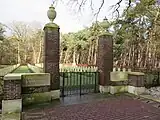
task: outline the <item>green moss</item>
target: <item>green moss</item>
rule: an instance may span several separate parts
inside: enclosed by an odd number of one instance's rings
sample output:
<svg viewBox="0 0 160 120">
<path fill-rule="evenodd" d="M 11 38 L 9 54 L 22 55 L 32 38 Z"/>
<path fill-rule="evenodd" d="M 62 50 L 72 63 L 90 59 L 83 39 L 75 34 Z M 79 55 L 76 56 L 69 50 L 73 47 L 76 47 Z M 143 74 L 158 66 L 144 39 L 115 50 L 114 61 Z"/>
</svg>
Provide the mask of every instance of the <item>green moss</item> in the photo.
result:
<svg viewBox="0 0 160 120">
<path fill-rule="evenodd" d="M 105 33 L 101 33 L 99 36 L 99 37 L 102 36 L 112 36 L 110 37 L 114 36 L 110 33 L 104 32 Z"/>
<path fill-rule="evenodd" d="M 116 88 L 118 93 L 121 92 L 126 92 L 127 90 L 127 86 L 117 86 Z"/>
<path fill-rule="evenodd" d="M 117 92 L 117 93 L 122 92 L 128 91 L 127 90 L 127 86 L 115 86 L 115 88 Z"/>
<path fill-rule="evenodd" d="M 44 31 L 47 27 L 47 29 L 56 29 L 60 27 L 56 24 L 54 23 L 47 23 L 44 27 Z"/>
<path fill-rule="evenodd" d="M 51 100 L 51 93 L 50 92 L 46 92 L 44 93 L 38 93 L 28 94 L 24 94 L 22 95 L 23 99 L 23 104 L 24 106 L 29 105 L 42 103 L 46 102 L 50 102 Z"/>
<path fill-rule="evenodd" d="M 42 86 L 46 85 L 50 85 L 50 74 L 46 73 L 41 74 L 35 73 L 37 74 L 34 73 L 32 74 L 26 74 L 22 75 L 23 87 L 30 86 L 39 86 L 44 85 Z"/>
<path fill-rule="evenodd" d="M 19 67 L 12 72 L 13 73 L 32 73 L 32 71 L 26 66 L 21 66 Z"/>
<path fill-rule="evenodd" d="M 20 120 L 21 118 L 21 113 L 12 113 L 8 114 L 2 114 L 2 120 Z"/>
<path fill-rule="evenodd" d="M 25 106 L 23 108 L 24 111 L 32 109 L 39 109 L 48 108 L 53 107 L 51 108 L 61 105 L 61 101 L 59 99 L 57 100 L 53 100 L 50 102 L 46 102 L 38 104 L 33 104 Z"/>
<path fill-rule="evenodd" d="M 22 106 L 22 100 L 21 99 L 18 99 L 14 100 L 3 100 L 2 103 L 3 114 L 12 113 L 16 113 L 21 112 Z"/>
<path fill-rule="evenodd" d="M 36 80 L 34 79 L 39 80 L 45 79 L 43 80 L 48 79 L 46 80 L 50 79 L 50 74 L 48 73 L 38 74 L 40 73 L 35 73 L 31 74 L 26 74 L 22 75 L 22 78 L 28 80 Z"/>
<path fill-rule="evenodd" d="M 127 86 L 111 86 L 110 91 L 112 94 L 124 92 L 127 92 Z"/>
</svg>

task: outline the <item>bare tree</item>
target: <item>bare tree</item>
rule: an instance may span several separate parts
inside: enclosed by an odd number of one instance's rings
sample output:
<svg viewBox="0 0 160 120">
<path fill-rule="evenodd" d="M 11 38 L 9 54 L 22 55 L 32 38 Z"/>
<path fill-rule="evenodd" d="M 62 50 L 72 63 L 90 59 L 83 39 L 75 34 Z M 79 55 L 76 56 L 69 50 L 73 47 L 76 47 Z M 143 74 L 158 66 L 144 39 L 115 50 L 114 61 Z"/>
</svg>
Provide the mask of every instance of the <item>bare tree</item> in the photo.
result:
<svg viewBox="0 0 160 120">
<path fill-rule="evenodd" d="M 67 3 L 67 6 L 70 6 L 70 8 L 75 9 L 73 10 L 81 13 L 82 12 L 84 8 L 88 7 L 88 4 L 90 8 L 96 18 L 97 18 L 103 7 L 105 7 L 105 4 L 103 4 L 107 2 L 107 0 L 100 0 L 100 3 L 97 10 L 96 11 L 94 7 L 94 3 L 95 1 L 93 0 L 56 0 L 56 2 L 61 1 L 59 2 Z M 117 13 L 118 14 L 117 16 L 119 17 L 119 8 L 121 7 L 121 3 L 123 2 L 127 2 L 127 10 L 130 6 L 131 7 L 132 0 L 118 0 L 118 2 L 114 5 L 110 6 L 113 8 L 113 13 Z M 137 0 L 133 1 L 135 2 Z"/>
<path fill-rule="evenodd" d="M 21 22 L 13 22 L 9 27 L 11 31 L 12 35 L 11 39 L 14 39 L 17 44 L 17 56 L 18 62 L 24 64 L 22 63 L 27 63 L 29 61 L 33 63 L 39 62 L 41 57 L 40 54 L 41 56 L 42 38 L 42 30 L 40 30 L 34 27 L 35 26 L 27 23 Z"/>
</svg>

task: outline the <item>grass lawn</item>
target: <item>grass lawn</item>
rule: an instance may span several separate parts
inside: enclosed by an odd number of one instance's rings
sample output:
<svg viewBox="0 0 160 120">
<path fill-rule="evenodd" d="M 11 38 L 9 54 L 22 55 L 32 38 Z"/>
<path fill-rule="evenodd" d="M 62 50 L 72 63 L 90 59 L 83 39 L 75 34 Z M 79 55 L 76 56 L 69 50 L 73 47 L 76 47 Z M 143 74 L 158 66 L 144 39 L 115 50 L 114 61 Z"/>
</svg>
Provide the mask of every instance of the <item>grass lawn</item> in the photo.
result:
<svg viewBox="0 0 160 120">
<path fill-rule="evenodd" d="M 34 73 L 26 66 L 21 66 L 19 67 L 12 72 L 13 73 Z"/>
</svg>

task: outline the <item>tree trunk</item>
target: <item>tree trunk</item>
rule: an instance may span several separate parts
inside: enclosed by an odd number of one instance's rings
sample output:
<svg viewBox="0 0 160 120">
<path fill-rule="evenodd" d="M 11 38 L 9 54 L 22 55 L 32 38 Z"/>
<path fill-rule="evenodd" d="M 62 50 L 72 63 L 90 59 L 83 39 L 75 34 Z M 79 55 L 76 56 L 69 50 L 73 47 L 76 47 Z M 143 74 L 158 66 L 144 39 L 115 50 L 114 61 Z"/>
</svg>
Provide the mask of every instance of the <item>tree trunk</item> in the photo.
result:
<svg viewBox="0 0 160 120">
<path fill-rule="evenodd" d="M 74 47 L 73 56 L 73 62 L 71 63 L 76 64 L 76 49 Z"/>
<path fill-rule="evenodd" d="M 40 63 L 40 61 L 42 50 L 42 44 L 40 40 L 40 42 L 39 51 L 37 57 L 36 63 Z"/>
<path fill-rule="evenodd" d="M 91 58 L 91 45 L 89 45 L 89 49 L 88 56 L 88 64 L 90 64 Z"/>
</svg>

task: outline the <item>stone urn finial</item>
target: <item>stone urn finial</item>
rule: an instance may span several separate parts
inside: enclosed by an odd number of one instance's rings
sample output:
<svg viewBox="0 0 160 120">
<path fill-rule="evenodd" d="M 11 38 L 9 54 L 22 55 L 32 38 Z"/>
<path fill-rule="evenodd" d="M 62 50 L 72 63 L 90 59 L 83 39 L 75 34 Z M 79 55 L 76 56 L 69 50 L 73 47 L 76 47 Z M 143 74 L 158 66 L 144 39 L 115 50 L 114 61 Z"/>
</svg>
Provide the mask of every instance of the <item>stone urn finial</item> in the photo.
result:
<svg viewBox="0 0 160 120">
<path fill-rule="evenodd" d="M 51 7 L 50 5 L 48 12 L 47 10 L 47 15 L 51 22 L 53 23 L 53 22 L 56 17 L 56 12 L 54 6 L 53 8 L 53 4 L 51 4 Z"/>
<path fill-rule="evenodd" d="M 101 22 L 101 27 L 105 29 L 108 29 L 109 23 L 107 18 L 105 17 L 103 20 L 102 24 Z"/>
</svg>

